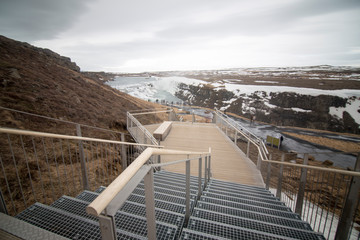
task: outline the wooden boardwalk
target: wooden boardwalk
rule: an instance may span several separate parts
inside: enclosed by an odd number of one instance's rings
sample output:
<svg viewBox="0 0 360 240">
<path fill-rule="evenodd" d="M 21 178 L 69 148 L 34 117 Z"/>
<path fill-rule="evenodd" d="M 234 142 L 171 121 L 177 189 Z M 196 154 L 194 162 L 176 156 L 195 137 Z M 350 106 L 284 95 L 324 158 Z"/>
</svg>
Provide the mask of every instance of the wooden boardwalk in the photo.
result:
<svg viewBox="0 0 360 240">
<path fill-rule="evenodd" d="M 252 161 L 226 137 L 224 133 L 214 124 L 179 122 L 173 122 L 171 131 L 164 141 L 161 142 L 161 145 L 168 149 L 208 152 L 210 146 L 212 152 L 211 165 L 212 177 L 221 180 L 235 182 L 250 185 L 264 187 L 264 183 L 261 175 Z M 164 167 L 165 170 L 182 173 L 185 173 L 185 163 L 173 165 Z M 183 159 L 187 156 L 162 156 L 160 161 L 165 162 Z M 191 175 L 198 176 L 198 161 L 192 161 L 191 166 Z M 152 134 L 159 125 L 147 125 L 146 127 Z"/>
</svg>

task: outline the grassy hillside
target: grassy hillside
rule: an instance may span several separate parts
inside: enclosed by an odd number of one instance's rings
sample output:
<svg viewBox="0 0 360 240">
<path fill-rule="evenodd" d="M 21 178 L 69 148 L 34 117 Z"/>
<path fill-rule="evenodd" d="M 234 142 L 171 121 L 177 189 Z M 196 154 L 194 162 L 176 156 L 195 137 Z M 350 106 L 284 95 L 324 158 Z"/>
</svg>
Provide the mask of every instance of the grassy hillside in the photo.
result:
<svg viewBox="0 0 360 240">
<path fill-rule="evenodd" d="M 153 108 L 154 104 L 143 101 L 111 88 L 95 78 L 90 78 L 81 73 L 79 67 L 68 58 L 62 56 L 47 49 L 43 49 L 32 46 L 26 43 L 20 42 L 0 36 L 0 106 L 61 119 L 105 128 L 109 128 L 119 130 L 124 130 L 126 126 L 126 111 L 145 108 Z M 4 110 L 0 110 L 0 126 L 29 129 L 49 129 L 56 128 L 58 133 L 62 126 L 38 119 L 30 122 L 25 120 L 23 115 L 16 114 Z"/>
</svg>

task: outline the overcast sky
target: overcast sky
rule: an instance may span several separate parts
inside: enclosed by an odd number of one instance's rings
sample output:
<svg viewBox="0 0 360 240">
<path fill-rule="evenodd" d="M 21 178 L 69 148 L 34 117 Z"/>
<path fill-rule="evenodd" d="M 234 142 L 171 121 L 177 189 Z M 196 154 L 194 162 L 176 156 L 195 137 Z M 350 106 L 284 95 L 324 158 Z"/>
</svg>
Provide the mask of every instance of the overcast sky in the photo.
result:
<svg viewBox="0 0 360 240">
<path fill-rule="evenodd" d="M 48 48 L 62 55 L 70 57 L 74 61 L 85 71 L 132 72 L 167 70 L 215 69 L 237 67 L 292 66 L 302 66 L 326 64 L 360 66 L 360 0 L 129 0 L 0 0 L 0 34 L 21 41 L 25 41 L 40 47 Z"/>
</svg>

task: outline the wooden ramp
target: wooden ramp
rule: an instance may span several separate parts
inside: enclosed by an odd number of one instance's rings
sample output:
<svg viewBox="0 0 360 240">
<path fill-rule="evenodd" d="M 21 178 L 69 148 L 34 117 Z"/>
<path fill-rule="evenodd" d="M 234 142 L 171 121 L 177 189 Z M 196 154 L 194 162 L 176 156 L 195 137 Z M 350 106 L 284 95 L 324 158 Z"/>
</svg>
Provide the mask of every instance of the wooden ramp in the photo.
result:
<svg viewBox="0 0 360 240">
<path fill-rule="evenodd" d="M 173 122 L 171 131 L 164 141 L 163 140 L 160 144 L 168 149 L 182 150 L 199 151 L 208 152 L 210 146 L 212 152 L 211 165 L 212 177 L 216 179 L 250 185 L 264 187 L 264 183 L 261 175 L 252 161 L 226 137 L 224 133 L 214 124 L 179 122 Z M 185 163 L 163 167 L 166 170 L 185 174 Z M 187 156 L 162 156 L 160 161 L 165 162 L 183 159 Z M 198 176 L 198 161 L 192 161 L 191 166 L 191 175 Z M 145 126 L 152 134 L 157 127 L 161 124 L 149 125 Z"/>
</svg>

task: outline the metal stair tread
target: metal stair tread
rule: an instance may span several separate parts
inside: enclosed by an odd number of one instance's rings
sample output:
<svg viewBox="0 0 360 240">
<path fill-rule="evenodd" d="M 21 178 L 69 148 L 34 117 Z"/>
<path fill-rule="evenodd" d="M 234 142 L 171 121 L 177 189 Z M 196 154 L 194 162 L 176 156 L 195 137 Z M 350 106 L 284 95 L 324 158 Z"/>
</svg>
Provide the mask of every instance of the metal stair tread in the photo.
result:
<svg viewBox="0 0 360 240">
<path fill-rule="evenodd" d="M 284 226 L 279 225 L 266 222 L 262 222 L 246 218 L 218 213 L 209 211 L 203 209 L 195 208 L 192 216 L 203 219 L 205 219 L 216 222 L 244 228 L 251 229 L 263 232 L 266 232 L 287 237 L 302 239 L 319 239 L 322 235 L 314 232 L 311 230 L 307 230 L 290 227 Z"/>
<path fill-rule="evenodd" d="M 291 218 L 300 219 L 299 215 L 295 213 L 294 213 L 289 209 L 286 211 L 278 210 L 274 209 L 270 209 L 263 207 L 246 204 L 242 203 L 242 204 L 225 200 L 201 196 L 200 199 L 201 202 L 206 202 L 222 206 L 228 206 L 239 209 L 246 209 L 250 211 L 265 213 L 269 214 L 270 215 L 275 215 L 287 218 Z"/>
<path fill-rule="evenodd" d="M 90 215 L 86 214 L 85 209 L 89 202 L 84 201 L 79 199 L 66 196 L 63 196 L 60 198 L 51 205 L 53 207 L 59 208 L 67 211 L 69 206 L 74 207 L 77 215 L 84 214 L 83 218 L 86 217 L 91 219 L 98 220 L 96 218 Z M 179 226 L 179 222 L 183 222 L 184 216 L 178 213 L 165 210 L 157 208 L 155 208 L 156 219 L 160 222 L 167 223 L 174 225 Z M 145 217 L 146 215 L 145 209 L 145 205 L 137 203 L 126 201 L 123 206 L 119 209 L 118 213 L 125 212 L 138 216 Z M 135 205 L 135 208 L 130 205 Z"/>
<path fill-rule="evenodd" d="M 214 179 L 211 179 L 208 185 L 208 187 L 212 188 L 219 189 L 227 191 L 236 191 L 247 190 L 248 192 L 257 193 L 257 194 L 273 196 L 273 195 L 269 190 L 256 188 L 252 187 L 247 186 L 249 185 L 243 185 L 239 184 L 235 185 L 226 185 L 216 184 L 218 183 L 214 182 Z"/>
<path fill-rule="evenodd" d="M 141 216 L 136 215 L 127 213 L 120 210 L 115 215 L 115 223 L 117 228 L 123 230 L 137 234 L 145 237 L 147 232 L 146 223 L 146 218 Z M 85 210 L 88 204 L 87 202 L 81 201 L 77 199 L 73 199 L 62 197 L 53 203 L 51 206 L 62 210 L 97 222 L 99 220 L 95 217 L 87 214 Z M 165 233 L 169 232 L 171 236 L 177 233 L 178 226 L 159 221 L 156 221 L 157 227 L 157 234 L 160 236 L 169 236 Z M 173 231 L 169 231 L 170 228 L 176 229 Z M 68 204 L 70 201 L 72 204 L 70 207 Z"/>
<path fill-rule="evenodd" d="M 230 189 L 214 187 L 214 186 L 210 184 L 210 185 L 207 186 L 205 190 L 211 191 L 213 192 L 217 192 L 228 195 L 238 195 L 244 192 L 252 196 L 260 196 L 264 198 L 274 199 L 278 200 L 278 198 L 274 196 L 271 192 L 261 192 L 249 190 L 245 188 L 234 189 Z"/>
<path fill-rule="evenodd" d="M 209 203 L 205 202 L 198 202 L 197 207 L 197 208 L 229 215 L 238 216 L 259 221 L 272 223 L 280 225 L 287 226 L 300 229 L 311 230 L 311 228 L 309 224 L 299 219 L 284 218 L 280 216 L 276 216 L 257 212 L 251 211 L 244 209 L 240 209 L 234 208 L 227 206 L 223 206 Z"/>
<path fill-rule="evenodd" d="M 204 233 L 196 231 L 186 228 L 184 228 L 180 237 L 180 239 L 185 240 L 194 240 L 192 239 L 199 240 L 226 240 L 229 238 L 224 238 L 217 236 Z"/>
<path fill-rule="evenodd" d="M 287 206 L 283 205 L 266 202 L 253 199 L 242 198 L 238 198 L 232 197 L 216 194 L 208 193 L 207 192 L 203 193 L 203 196 L 206 197 L 223 200 L 230 202 L 241 203 L 245 203 L 243 204 L 258 206 L 263 207 L 267 207 L 271 209 L 274 209 L 282 211 L 288 211 L 289 209 Z"/>
<path fill-rule="evenodd" d="M 245 239 L 249 240 L 256 239 L 294 239 L 294 238 L 285 237 L 273 234 L 248 229 L 221 223 L 219 223 L 191 216 L 187 228 L 195 231 L 204 232 L 209 234 L 226 238 L 235 239 Z"/>
<path fill-rule="evenodd" d="M 233 182 L 223 181 L 225 180 L 213 179 L 212 177 L 211 182 L 211 184 L 218 185 L 220 185 L 224 187 L 226 186 L 233 187 L 237 187 L 244 188 L 244 187 L 255 190 L 267 192 L 269 191 L 265 189 L 266 188 L 255 186 L 243 184 Z"/>
<path fill-rule="evenodd" d="M 40 203 L 36 203 L 31 206 L 16 216 L 17 218 L 34 225 L 52 232 L 67 238 L 74 239 L 100 239 L 101 235 L 99 225 L 97 222 L 60 210 Z M 145 239 L 142 236 L 125 231 L 117 229 L 117 234 L 118 238 L 123 239 Z"/>
</svg>

